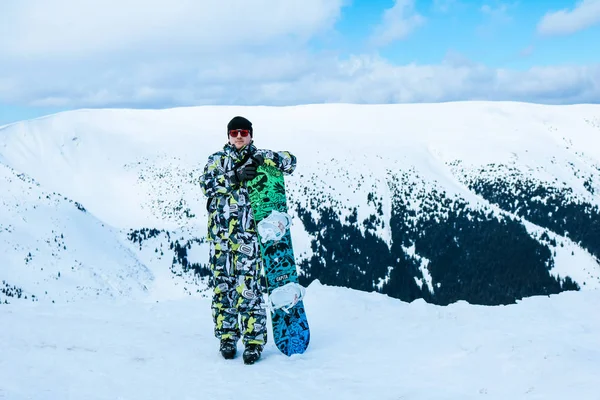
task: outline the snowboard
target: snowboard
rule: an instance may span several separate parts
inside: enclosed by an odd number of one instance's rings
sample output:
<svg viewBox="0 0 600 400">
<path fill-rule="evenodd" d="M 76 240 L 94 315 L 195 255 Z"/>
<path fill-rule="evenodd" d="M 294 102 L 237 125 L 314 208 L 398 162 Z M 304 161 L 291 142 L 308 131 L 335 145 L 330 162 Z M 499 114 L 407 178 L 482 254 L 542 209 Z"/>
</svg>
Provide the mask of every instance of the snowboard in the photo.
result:
<svg viewBox="0 0 600 400">
<path fill-rule="evenodd" d="M 258 234 L 260 250 L 266 279 L 268 300 L 272 324 L 274 341 L 278 349 L 287 356 L 304 353 L 308 346 L 310 339 L 310 332 L 303 301 L 304 289 L 298 283 L 298 277 L 289 227 L 291 222 L 291 218 L 288 213 L 285 184 L 283 173 L 276 167 L 274 162 L 267 159 L 257 169 L 257 176 L 248 183 L 249 196 Z"/>
</svg>

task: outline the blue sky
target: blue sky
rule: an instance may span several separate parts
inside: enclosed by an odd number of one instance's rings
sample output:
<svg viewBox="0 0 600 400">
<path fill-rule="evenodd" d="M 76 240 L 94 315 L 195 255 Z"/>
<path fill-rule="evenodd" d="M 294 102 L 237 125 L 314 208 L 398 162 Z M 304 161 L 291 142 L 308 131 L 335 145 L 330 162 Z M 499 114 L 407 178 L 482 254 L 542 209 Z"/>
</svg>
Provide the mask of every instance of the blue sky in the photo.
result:
<svg viewBox="0 0 600 400">
<path fill-rule="evenodd" d="M 538 65 L 554 65 L 574 63 L 600 63 L 600 52 L 596 47 L 600 37 L 600 11 L 597 11 L 596 25 L 567 35 L 548 37 L 538 34 L 537 26 L 546 13 L 562 10 L 573 10 L 578 2 L 566 0 L 522 1 L 468 1 L 450 0 L 440 1 L 428 0 L 409 2 L 414 4 L 414 13 L 422 15 L 425 21 L 404 38 L 378 48 L 380 54 L 395 63 L 408 63 L 433 64 L 442 62 L 449 52 L 457 52 L 471 60 L 494 67 L 529 68 Z M 356 51 L 357 45 L 364 46 L 365 39 L 381 21 L 382 10 L 395 6 L 395 0 L 354 0 L 352 5 L 343 9 L 342 16 L 336 27 L 340 33 L 341 48 L 348 52 Z M 368 47 L 358 48 L 368 52 Z"/>
<path fill-rule="evenodd" d="M 202 0 L 106 0 L 102 2 L 91 0 L 3 0 L 0 4 L 0 110 L 0 125 L 76 108 L 116 107 L 157 108 L 210 104 L 286 105 L 329 102 L 375 103 L 430 102 L 464 100 L 512 100 L 555 104 L 600 103 L 600 0 L 569 1 L 435 0 Z"/>
</svg>

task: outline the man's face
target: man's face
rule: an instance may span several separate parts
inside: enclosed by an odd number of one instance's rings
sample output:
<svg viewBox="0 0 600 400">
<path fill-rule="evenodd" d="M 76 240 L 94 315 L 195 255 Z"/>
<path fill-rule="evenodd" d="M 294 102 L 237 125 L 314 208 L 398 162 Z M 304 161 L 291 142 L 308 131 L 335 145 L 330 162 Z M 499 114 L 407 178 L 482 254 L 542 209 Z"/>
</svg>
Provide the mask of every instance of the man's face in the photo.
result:
<svg viewBox="0 0 600 400">
<path fill-rule="evenodd" d="M 236 130 L 230 130 L 229 135 L 229 143 L 233 145 L 238 149 L 248 145 L 252 139 L 249 130 L 238 129 Z"/>
</svg>

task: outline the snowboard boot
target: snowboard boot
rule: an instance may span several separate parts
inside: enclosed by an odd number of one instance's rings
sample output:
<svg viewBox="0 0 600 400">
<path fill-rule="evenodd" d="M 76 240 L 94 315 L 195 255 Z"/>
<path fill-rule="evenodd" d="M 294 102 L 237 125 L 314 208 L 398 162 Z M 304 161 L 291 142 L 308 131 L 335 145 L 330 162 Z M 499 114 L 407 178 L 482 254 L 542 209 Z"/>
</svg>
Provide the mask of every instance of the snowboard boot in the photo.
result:
<svg viewBox="0 0 600 400">
<path fill-rule="evenodd" d="M 235 356 L 237 349 L 236 342 L 230 339 L 222 339 L 220 343 L 220 352 L 222 356 L 226 359 L 233 359 Z"/>
<path fill-rule="evenodd" d="M 256 344 L 248 344 L 245 348 L 245 350 L 243 354 L 243 359 L 244 363 L 248 365 L 253 364 L 260 358 L 262 350 L 263 350 L 263 346 Z"/>
</svg>

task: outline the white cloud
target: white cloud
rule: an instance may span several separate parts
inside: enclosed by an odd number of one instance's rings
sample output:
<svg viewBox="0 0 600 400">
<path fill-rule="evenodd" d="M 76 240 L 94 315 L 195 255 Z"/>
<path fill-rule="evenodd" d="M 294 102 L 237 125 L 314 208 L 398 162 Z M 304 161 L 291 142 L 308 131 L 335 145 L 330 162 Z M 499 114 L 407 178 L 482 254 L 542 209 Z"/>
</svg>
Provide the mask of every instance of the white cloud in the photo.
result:
<svg viewBox="0 0 600 400">
<path fill-rule="evenodd" d="M 444 62 L 434 65 L 394 65 L 379 57 L 363 55 L 341 60 L 330 56 L 316 56 L 299 52 L 266 56 L 242 55 L 240 65 L 232 65 L 226 57 L 191 65 L 172 63 L 151 66 L 134 66 L 121 69 L 103 70 L 85 66 L 90 76 L 84 77 L 78 68 L 52 69 L 42 78 L 26 73 L 19 74 L 11 91 L 0 93 L 0 101 L 39 106 L 61 106 L 70 108 L 89 107 L 167 107 L 186 105 L 214 104 L 285 105 L 328 102 L 373 103 L 426 102 L 465 100 L 510 100 L 546 103 L 600 102 L 600 66 L 544 67 L 522 71 L 490 68 L 473 62 L 456 53 L 450 53 Z"/>
<path fill-rule="evenodd" d="M 8 0 L 1 0 L 0 8 L 0 55 L 19 55 L 25 57 L 60 55 L 80 58 L 92 54 L 111 52 L 128 52 L 132 50 L 145 53 L 152 53 L 158 50 L 194 47 L 204 51 L 225 46 L 258 46 L 291 37 L 304 41 L 330 28 L 339 16 L 342 5 L 342 0 L 229 0 Z"/>
<path fill-rule="evenodd" d="M 456 6 L 458 2 L 457 0 L 434 0 L 433 5 L 433 10 L 437 12 L 444 13 L 445 13 L 449 12 L 452 8 Z"/>
<path fill-rule="evenodd" d="M 500 29 L 513 21 L 513 19 L 509 12 L 509 11 L 517 6 L 517 4 L 508 3 L 496 1 L 493 5 L 489 4 L 485 4 L 479 9 L 485 18 L 485 22 L 477 27 L 477 33 L 482 36 L 490 37 Z"/>
<path fill-rule="evenodd" d="M 381 23 L 375 30 L 371 40 L 374 45 L 383 46 L 395 41 L 403 39 L 407 36 L 414 30 L 425 23 L 425 17 L 417 13 L 414 8 L 415 0 L 395 0 L 394 7 L 385 10 Z"/>
<path fill-rule="evenodd" d="M 64 0 L 43 1 L 25 0 L 0 0 L 0 104 L 20 106 L 79 108 L 84 107 L 144 107 L 157 108 L 209 104 L 264 104 L 283 105 L 328 102 L 378 103 L 465 100 L 518 100 L 550 103 L 571 102 L 600 102 L 600 66 L 534 68 L 527 71 L 500 70 L 477 64 L 457 53 L 449 53 L 444 62 L 436 65 L 395 65 L 378 56 L 360 54 L 342 60 L 333 54 L 309 52 L 308 40 L 332 29 L 345 0 L 288 0 L 282 8 L 279 0 L 255 0 L 250 8 L 243 0 L 220 0 L 221 8 L 209 0 L 170 0 L 169 4 L 155 0 L 104 0 L 103 5 L 119 12 L 109 12 L 88 0 L 68 3 Z M 381 39 L 395 40 L 405 31 L 390 27 L 401 21 L 422 21 L 409 2 L 399 2 L 385 15 Z"/>
<path fill-rule="evenodd" d="M 473 63 L 452 53 L 452 56 L 439 65 L 414 65 L 394 66 L 381 59 L 366 57 L 353 60 L 355 72 L 351 80 L 342 85 L 339 78 L 335 80 L 340 96 L 337 100 L 344 101 L 372 103 L 377 102 L 428 102 L 462 100 L 504 100 L 527 101 L 550 103 L 573 102 L 600 102 L 600 66 L 582 67 L 552 67 L 534 68 L 524 71 L 496 69 Z"/>
<path fill-rule="evenodd" d="M 550 36 L 555 35 L 568 35 L 585 29 L 600 23 L 600 0 L 582 0 L 572 10 L 566 9 L 546 13 L 537 26 L 537 32 L 542 35 Z"/>
<path fill-rule="evenodd" d="M 508 22 L 512 20 L 512 17 L 508 14 L 508 10 L 510 5 L 506 3 L 500 3 L 494 6 L 488 4 L 484 4 L 481 8 L 481 12 L 486 15 L 493 20 L 497 22 Z"/>
</svg>

